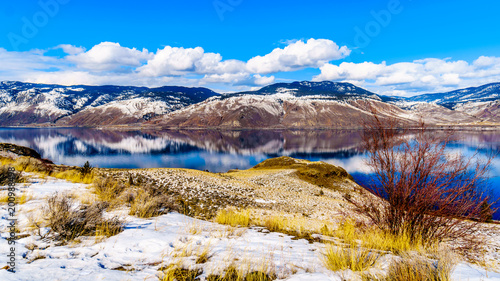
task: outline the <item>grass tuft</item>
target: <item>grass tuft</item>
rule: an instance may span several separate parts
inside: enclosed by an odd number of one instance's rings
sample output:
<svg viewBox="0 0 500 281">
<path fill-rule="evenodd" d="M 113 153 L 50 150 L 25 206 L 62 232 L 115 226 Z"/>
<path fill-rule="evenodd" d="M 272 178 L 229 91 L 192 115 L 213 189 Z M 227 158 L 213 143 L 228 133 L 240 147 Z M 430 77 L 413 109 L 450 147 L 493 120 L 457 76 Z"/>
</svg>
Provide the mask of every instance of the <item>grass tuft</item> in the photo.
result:
<svg viewBox="0 0 500 281">
<path fill-rule="evenodd" d="M 351 247 L 343 248 L 332 245 L 326 245 L 326 246 L 322 253 L 322 260 L 325 267 L 330 270 L 335 271 L 349 269 L 353 271 L 363 271 L 372 266 L 373 266 L 380 256 L 379 254 L 373 252 L 368 249 L 363 248 L 359 247 Z"/>
<path fill-rule="evenodd" d="M 153 196 L 146 191 L 140 190 L 138 195 L 134 199 L 131 205 L 129 214 L 134 215 L 141 218 L 148 218 L 160 215 L 168 212 L 172 210 L 177 210 L 178 207 L 173 199 L 167 195 L 163 195 Z"/>
<path fill-rule="evenodd" d="M 100 177 L 93 180 L 93 186 L 94 192 L 101 201 L 110 202 L 114 202 L 124 190 L 125 186 L 120 182 L 115 180 L 111 177 Z"/>
<path fill-rule="evenodd" d="M 200 269 L 194 269 L 192 270 L 183 268 L 173 265 L 162 271 L 163 272 L 163 276 L 159 279 L 162 281 L 198 281 L 200 280 L 199 276 L 204 272 Z"/>
<path fill-rule="evenodd" d="M 237 227 L 235 226 L 247 227 L 250 225 L 251 221 L 250 216 L 250 212 L 247 210 L 239 211 L 234 208 L 228 208 L 219 211 L 216 216 L 215 221 L 220 224 L 231 225 L 229 226 Z"/>
<path fill-rule="evenodd" d="M 72 170 L 67 170 L 59 172 L 53 173 L 50 175 L 56 178 L 66 180 L 74 183 L 78 183 L 91 184 L 94 180 L 94 176 L 93 174 L 87 175 L 83 177 L 79 170 L 71 169 Z"/>
<path fill-rule="evenodd" d="M 449 263 L 445 261 L 443 262 L 435 262 L 417 257 L 412 258 L 406 258 L 393 262 L 389 268 L 387 276 L 381 280 L 388 281 L 397 281 L 401 280 L 412 281 L 447 281 L 451 280 L 451 267 Z"/>
<path fill-rule="evenodd" d="M 24 204 L 33 198 L 33 197 L 25 193 L 23 193 L 19 196 L 16 196 L 15 199 L 15 203 L 20 205 Z M 9 201 L 9 196 L 5 195 L 7 196 L 1 196 L 0 199 L 0 203 L 8 203 Z"/>
<path fill-rule="evenodd" d="M 412 238 L 405 232 L 396 235 L 375 227 L 364 228 L 357 225 L 357 223 L 353 220 L 348 219 L 341 223 L 335 231 L 332 231 L 327 228 L 322 229 L 325 235 L 331 234 L 341 239 L 342 242 L 350 246 L 360 246 L 367 248 L 393 252 L 394 254 L 398 254 L 409 251 L 413 251 L 422 252 L 426 249 L 431 249 L 435 244 L 424 244 L 423 239 L 418 237 Z"/>
<path fill-rule="evenodd" d="M 413 239 L 405 232 L 398 235 L 395 235 L 377 228 L 371 228 L 364 231 L 360 238 L 362 245 L 367 248 L 376 249 L 384 251 L 390 251 L 396 254 L 400 254 L 405 252 L 410 251 L 424 252 L 425 249 L 431 249 L 434 244 L 424 244 L 424 240 L 418 237 Z"/>
<path fill-rule="evenodd" d="M 234 267 L 235 266 L 231 266 L 226 269 L 223 275 L 209 275 L 206 280 L 209 281 L 271 281 L 277 279 L 276 275 L 273 273 L 266 273 L 263 271 L 253 271 L 245 274 Z"/>
</svg>

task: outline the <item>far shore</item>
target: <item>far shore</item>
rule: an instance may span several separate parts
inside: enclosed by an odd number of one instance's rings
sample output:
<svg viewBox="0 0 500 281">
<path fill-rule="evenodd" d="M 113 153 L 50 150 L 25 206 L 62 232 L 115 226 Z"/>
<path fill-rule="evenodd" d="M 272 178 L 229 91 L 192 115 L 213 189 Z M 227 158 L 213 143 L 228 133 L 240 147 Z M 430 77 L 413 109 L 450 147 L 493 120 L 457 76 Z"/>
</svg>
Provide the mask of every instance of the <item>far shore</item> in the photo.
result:
<svg viewBox="0 0 500 281">
<path fill-rule="evenodd" d="M 149 125 L 134 124 L 130 125 L 115 125 L 93 126 L 74 126 L 47 124 L 39 124 L 31 125 L 18 126 L 0 126 L 0 128 L 25 129 L 43 129 L 47 128 L 62 129 L 90 129 L 113 130 L 154 130 L 167 131 L 190 130 L 198 130 L 202 131 L 206 130 L 219 131 L 242 131 L 255 130 L 278 131 L 323 131 L 346 130 L 364 130 L 362 126 L 354 127 L 275 127 L 169 127 Z M 493 123 L 495 124 L 453 124 L 431 125 L 426 129 L 435 130 L 473 131 L 493 131 L 500 130 L 500 124 Z M 417 129 L 417 127 L 405 127 L 397 129 L 403 129 L 410 130 Z"/>
</svg>

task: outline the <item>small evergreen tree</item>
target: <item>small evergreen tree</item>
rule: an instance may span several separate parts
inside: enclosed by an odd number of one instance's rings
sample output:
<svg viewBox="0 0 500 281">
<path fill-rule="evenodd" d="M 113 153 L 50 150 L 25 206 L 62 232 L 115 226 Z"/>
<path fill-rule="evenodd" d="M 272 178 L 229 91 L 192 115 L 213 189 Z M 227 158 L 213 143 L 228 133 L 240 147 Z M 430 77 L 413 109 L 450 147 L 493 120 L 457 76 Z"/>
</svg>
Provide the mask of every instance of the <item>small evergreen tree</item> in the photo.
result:
<svg viewBox="0 0 500 281">
<path fill-rule="evenodd" d="M 87 176 L 91 175 L 92 172 L 94 168 L 90 165 L 89 161 L 86 161 L 86 162 L 80 169 L 81 178 L 83 179 L 84 178 Z"/>
</svg>

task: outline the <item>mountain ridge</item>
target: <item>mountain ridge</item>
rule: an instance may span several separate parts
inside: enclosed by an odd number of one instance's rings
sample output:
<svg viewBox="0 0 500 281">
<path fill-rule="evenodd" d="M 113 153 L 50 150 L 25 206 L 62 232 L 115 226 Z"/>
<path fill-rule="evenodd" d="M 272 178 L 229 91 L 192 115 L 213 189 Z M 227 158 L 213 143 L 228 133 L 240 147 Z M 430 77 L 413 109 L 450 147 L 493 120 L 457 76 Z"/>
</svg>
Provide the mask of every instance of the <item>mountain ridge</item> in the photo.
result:
<svg viewBox="0 0 500 281">
<path fill-rule="evenodd" d="M 356 86 L 350 83 L 326 81 L 320 82 L 300 81 L 272 84 L 253 91 L 230 93 L 220 93 L 201 87 L 164 86 L 155 88 L 111 85 L 95 86 L 76 85 L 70 86 L 3 81 L 0 85 L 0 126 L 133 126 L 156 126 L 172 128 L 193 128 L 216 127 L 232 129 L 245 128 L 329 128 L 355 127 L 371 115 L 371 111 L 375 109 L 385 118 L 396 118 L 409 124 L 420 119 L 434 125 L 447 125 L 500 123 L 500 82 L 442 93 L 425 94 L 409 97 L 382 96 Z"/>
<path fill-rule="evenodd" d="M 191 104 L 200 102 L 208 98 L 219 94 L 207 88 L 194 88 L 175 86 L 167 86 L 155 88 L 107 85 L 101 86 L 91 86 L 79 85 L 69 86 L 27 83 L 9 81 L 0 83 L 0 125 L 11 125 L 18 126 L 35 124 L 76 125 L 115 125 L 141 122 L 146 121 L 153 116 L 170 112 Z"/>
</svg>

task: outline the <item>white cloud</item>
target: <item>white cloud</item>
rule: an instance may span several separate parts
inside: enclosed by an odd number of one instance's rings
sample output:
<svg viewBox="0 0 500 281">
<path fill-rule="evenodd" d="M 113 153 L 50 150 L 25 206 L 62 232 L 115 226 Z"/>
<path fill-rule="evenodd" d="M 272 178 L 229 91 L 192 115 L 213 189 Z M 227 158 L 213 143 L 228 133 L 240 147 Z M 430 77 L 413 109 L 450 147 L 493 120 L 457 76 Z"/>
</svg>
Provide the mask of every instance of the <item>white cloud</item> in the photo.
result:
<svg viewBox="0 0 500 281">
<path fill-rule="evenodd" d="M 337 66 L 329 63 L 321 67 L 320 66 L 321 74 L 314 77 L 313 80 L 318 81 L 328 80 L 339 81 L 353 81 L 354 84 L 364 86 L 370 90 L 375 91 L 381 94 L 392 95 L 402 95 L 407 96 L 421 93 L 446 91 L 500 81 L 500 58 L 494 57 L 486 57 L 482 56 L 471 63 L 461 60 L 454 61 L 449 58 L 443 59 L 430 58 L 408 62 L 393 63 L 389 65 L 385 62 L 377 64 L 371 62 L 357 63 L 348 63 L 344 62 Z"/>
<path fill-rule="evenodd" d="M 222 74 L 208 74 L 203 77 L 200 82 L 204 84 L 217 83 L 231 84 L 237 86 L 241 85 L 252 86 L 262 86 L 272 84 L 275 80 L 275 76 L 262 76 L 258 74 L 252 75 L 245 73 L 238 73 L 234 74 L 228 73 Z"/>
<path fill-rule="evenodd" d="M 347 80 L 345 79 L 353 80 L 357 80 L 374 79 L 381 74 L 386 65 L 384 61 L 382 64 L 375 64 L 371 62 L 357 63 L 351 63 L 343 62 L 339 66 L 331 64 L 326 64 L 320 67 L 321 75 L 316 77 L 316 80 Z"/>
<path fill-rule="evenodd" d="M 253 76 L 255 80 L 254 80 L 256 85 L 262 85 L 260 86 L 267 85 L 274 83 L 275 79 L 275 77 L 273 76 L 268 77 L 259 75 L 260 74 L 257 74 Z"/>
<path fill-rule="evenodd" d="M 340 59 L 349 55 L 351 51 L 345 46 L 340 48 L 335 42 L 325 39 L 310 39 L 306 42 L 301 40 L 291 43 L 283 49 L 279 48 L 274 49 L 271 53 L 264 56 L 257 56 L 249 60 L 247 65 L 250 72 L 262 74 L 290 71 L 311 67 L 319 67 L 330 61 Z"/>
<path fill-rule="evenodd" d="M 67 54 L 72 55 L 76 55 L 82 53 L 86 51 L 86 49 L 82 47 L 77 47 L 72 45 L 66 44 L 62 44 L 57 46 L 53 49 L 61 49 Z"/>
<path fill-rule="evenodd" d="M 140 66 L 147 60 L 152 58 L 153 54 L 149 53 L 148 50 L 144 49 L 140 51 L 135 48 L 129 48 L 123 47 L 118 43 L 108 42 L 104 42 L 95 46 L 87 52 L 82 52 L 67 56 L 66 60 L 75 63 L 78 68 L 82 68 L 94 71 L 121 71 L 127 68 Z M 69 52 L 75 51 L 75 49 L 66 47 L 62 49 Z"/>
<path fill-rule="evenodd" d="M 244 90 L 273 83 L 277 80 L 273 73 L 295 71 L 310 67 L 319 69 L 321 73 L 312 79 L 319 81 L 328 80 L 349 82 L 380 94 L 393 95 L 411 95 L 419 93 L 439 92 L 500 81 L 500 57 L 482 56 L 471 62 L 460 60 L 428 58 L 409 62 L 400 62 L 391 64 L 367 62 L 359 63 L 344 62 L 336 66 L 331 61 L 349 56 L 350 50 L 346 47 L 339 47 L 335 42 L 325 39 L 287 41 L 287 46 L 275 49 L 267 55 L 256 56 L 247 61 L 224 59 L 221 54 L 209 52 L 200 47 L 188 48 L 167 46 L 154 52 L 121 46 L 119 43 L 103 42 L 89 49 L 66 44 L 59 45 L 49 50 L 61 49 L 68 55 L 62 58 L 51 54 L 48 50 L 34 50 L 26 52 L 13 52 L 0 48 L 0 80 L 15 80 L 29 82 L 65 84 L 88 84 L 93 85 L 110 84 L 150 86 L 173 85 L 213 87 L 227 91 Z M 310 77 L 303 77 L 304 81 Z"/>
<path fill-rule="evenodd" d="M 153 76 L 183 75 L 188 73 L 201 74 L 233 74 L 245 71 L 246 66 L 244 62 L 236 60 L 230 60 L 222 61 L 222 57 L 220 54 L 212 53 L 205 53 L 203 48 L 199 47 L 193 48 L 183 48 L 166 46 L 163 50 L 158 50 L 152 59 L 148 61 L 146 65 L 138 68 L 138 72 L 142 75 L 147 76 Z"/>
</svg>

